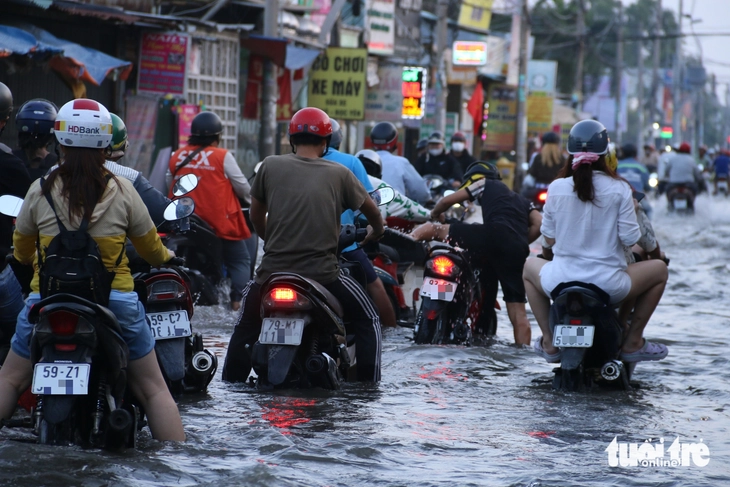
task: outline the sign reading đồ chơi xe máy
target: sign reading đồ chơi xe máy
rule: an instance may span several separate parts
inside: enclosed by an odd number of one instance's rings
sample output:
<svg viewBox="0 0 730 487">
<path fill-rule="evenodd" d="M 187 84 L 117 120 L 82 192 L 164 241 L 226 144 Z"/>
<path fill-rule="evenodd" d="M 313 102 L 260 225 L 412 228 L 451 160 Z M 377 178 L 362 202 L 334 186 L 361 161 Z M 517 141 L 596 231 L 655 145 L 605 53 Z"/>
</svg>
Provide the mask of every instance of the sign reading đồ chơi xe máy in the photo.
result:
<svg viewBox="0 0 730 487">
<path fill-rule="evenodd" d="M 308 92 L 308 106 L 322 109 L 332 118 L 347 120 L 364 120 L 364 114 L 367 67 L 367 49 L 327 48 L 325 52 L 318 57 L 311 68 Z"/>
</svg>

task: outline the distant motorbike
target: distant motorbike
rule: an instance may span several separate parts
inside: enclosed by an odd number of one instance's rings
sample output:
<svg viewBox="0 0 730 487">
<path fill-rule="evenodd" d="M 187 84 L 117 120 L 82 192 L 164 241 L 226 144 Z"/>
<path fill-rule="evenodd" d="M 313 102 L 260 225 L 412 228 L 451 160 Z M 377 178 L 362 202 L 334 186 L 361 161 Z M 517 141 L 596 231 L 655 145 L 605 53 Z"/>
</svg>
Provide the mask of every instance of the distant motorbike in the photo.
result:
<svg viewBox="0 0 730 487">
<path fill-rule="evenodd" d="M 554 369 L 553 388 L 560 390 L 577 391 L 588 389 L 595 385 L 629 389 L 629 382 L 636 363 L 624 363 L 619 359 L 623 340 L 623 330 L 615 310 L 608 295 L 596 286 L 575 281 L 560 284 L 552 293 L 553 303 L 551 307 L 549 324 L 553 334 L 553 345 L 562 351 L 560 366 Z"/>
<path fill-rule="evenodd" d="M 422 176 L 430 192 L 431 200 L 435 202 L 446 196 L 453 193 L 454 191 L 449 181 L 437 174 L 429 174 Z M 444 212 L 445 218 L 460 220 L 468 212 L 468 208 L 462 204 L 456 203 Z"/>
<path fill-rule="evenodd" d="M 535 183 L 534 185 L 528 186 L 523 186 L 521 190 L 521 195 L 530 201 L 537 209 L 541 211 L 547 200 L 547 196 L 548 188 L 549 184 L 539 183 Z"/>
<path fill-rule="evenodd" d="M 729 193 L 728 186 L 728 178 L 726 177 L 717 177 L 716 180 L 716 190 L 714 194 L 722 194 L 726 197 L 727 197 Z"/>
<path fill-rule="evenodd" d="M 315 281 L 293 273 L 279 272 L 271 275 L 261 286 L 262 303 L 261 310 L 262 326 L 259 338 L 250 350 L 253 369 L 257 376 L 255 383 L 258 389 L 287 388 L 311 388 L 340 389 L 341 382 L 354 379 L 356 337 L 347 333 L 346 324 L 343 320 L 344 311 L 338 300 L 323 286 Z M 338 251 L 364 239 L 367 233 L 367 229 L 357 229 L 352 225 L 343 225 L 340 235 Z M 394 198 L 393 188 L 381 188 L 370 194 L 377 204 L 386 204 Z M 364 273 L 359 263 L 346 263 L 342 268 L 351 275 L 364 287 Z"/>
<path fill-rule="evenodd" d="M 676 184 L 667 190 L 668 211 L 674 211 L 678 213 L 690 213 L 694 212 L 694 206 L 695 194 L 693 190 L 687 186 L 682 184 Z"/>
</svg>

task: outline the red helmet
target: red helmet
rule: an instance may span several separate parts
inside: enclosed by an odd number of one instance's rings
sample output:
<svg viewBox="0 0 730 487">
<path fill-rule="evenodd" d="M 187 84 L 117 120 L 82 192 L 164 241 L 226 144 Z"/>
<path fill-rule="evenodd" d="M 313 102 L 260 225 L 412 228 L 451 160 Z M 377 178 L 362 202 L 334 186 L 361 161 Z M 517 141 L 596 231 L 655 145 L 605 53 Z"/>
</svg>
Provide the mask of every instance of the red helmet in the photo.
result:
<svg viewBox="0 0 730 487">
<path fill-rule="evenodd" d="M 679 146 L 678 151 L 680 153 L 685 153 L 689 154 L 691 151 L 691 147 L 689 143 L 685 142 L 684 142 Z"/>
<path fill-rule="evenodd" d="M 310 107 L 303 108 L 296 112 L 290 121 L 288 134 L 290 136 L 300 134 L 308 134 L 324 138 L 333 135 L 333 130 L 329 116 L 323 111 L 317 108 Z"/>
</svg>

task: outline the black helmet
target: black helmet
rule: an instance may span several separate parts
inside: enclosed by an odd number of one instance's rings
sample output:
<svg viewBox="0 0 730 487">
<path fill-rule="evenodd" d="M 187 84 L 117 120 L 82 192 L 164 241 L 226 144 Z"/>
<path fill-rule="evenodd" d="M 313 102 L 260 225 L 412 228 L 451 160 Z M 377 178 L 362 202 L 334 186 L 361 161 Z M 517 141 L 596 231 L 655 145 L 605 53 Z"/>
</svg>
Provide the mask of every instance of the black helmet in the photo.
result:
<svg viewBox="0 0 730 487">
<path fill-rule="evenodd" d="M 621 147 L 621 150 L 622 158 L 634 158 L 636 157 L 638 153 L 638 149 L 637 148 L 634 144 L 628 143 Z"/>
<path fill-rule="evenodd" d="M 428 143 L 428 138 L 423 138 L 418 141 L 416 146 L 416 150 L 421 150 L 426 148 Z"/>
<path fill-rule="evenodd" d="M 342 142 L 342 129 L 339 123 L 334 119 L 330 118 L 330 122 L 332 126 L 332 136 L 330 141 L 329 146 L 335 149 L 339 149 Z"/>
<path fill-rule="evenodd" d="M 484 161 L 476 161 L 469 165 L 463 176 L 463 183 L 460 188 L 461 189 L 467 187 L 480 179 L 501 180 L 501 176 L 498 169 L 495 164 Z"/>
<path fill-rule="evenodd" d="M 436 143 L 445 144 L 445 141 L 443 133 L 439 131 L 435 131 L 429 136 L 428 141 L 428 143 Z"/>
<path fill-rule="evenodd" d="M 382 162 L 380 156 L 374 151 L 367 148 L 356 153 L 356 157 L 361 161 L 368 175 L 370 175 L 380 179 L 382 176 Z"/>
<path fill-rule="evenodd" d="M 384 150 L 391 151 L 397 146 L 398 131 L 394 124 L 390 122 L 380 122 L 374 126 L 370 134 L 370 138 L 376 150 Z"/>
<path fill-rule="evenodd" d="M 553 132 L 547 132 L 542 135 L 542 139 L 541 139 L 543 144 L 557 144 L 561 141 L 557 133 Z"/>
<path fill-rule="evenodd" d="M 19 108 L 15 118 L 17 129 L 19 134 L 32 134 L 37 136 L 53 134 L 53 130 L 58 109 L 56 105 L 49 101 L 44 99 L 34 99 L 26 102 Z"/>
<path fill-rule="evenodd" d="M 8 118 L 13 108 L 13 101 L 12 94 L 10 90 L 4 83 L 0 82 L 0 121 L 3 121 Z"/>
<path fill-rule="evenodd" d="M 209 111 L 205 111 L 196 115 L 193 120 L 191 126 L 191 136 L 203 137 L 221 134 L 223 130 L 222 122 L 220 118 L 216 113 Z"/>
<path fill-rule="evenodd" d="M 568 143 L 568 154 L 575 154 L 586 152 L 602 155 L 607 153 L 609 141 L 607 130 L 604 125 L 595 120 L 584 120 L 575 124 L 570 131 Z"/>
</svg>

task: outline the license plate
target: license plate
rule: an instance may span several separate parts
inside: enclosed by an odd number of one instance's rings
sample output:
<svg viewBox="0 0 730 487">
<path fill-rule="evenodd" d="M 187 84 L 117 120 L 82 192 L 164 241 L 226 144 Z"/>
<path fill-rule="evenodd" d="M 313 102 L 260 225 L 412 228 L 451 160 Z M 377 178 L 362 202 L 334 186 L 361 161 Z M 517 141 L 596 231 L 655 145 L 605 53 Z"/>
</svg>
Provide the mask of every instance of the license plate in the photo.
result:
<svg viewBox="0 0 730 487">
<path fill-rule="evenodd" d="M 37 363 L 34 368 L 32 387 L 32 393 L 39 395 L 86 395 L 88 392 L 88 384 L 90 372 L 90 365 L 78 363 Z"/>
<path fill-rule="evenodd" d="M 279 345 L 288 345 L 297 346 L 301 344 L 305 321 L 304 319 L 272 318 L 264 318 L 259 339 L 260 344 Z"/>
<path fill-rule="evenodd" d="M 445 280 L 428 277 L 426 277 L 423 282 L 420 292 L 421 296 L 428 297 L 435 300 L 452 301 L 455 295 L 457 284 Z"/>
<path fill-rule="evenodd" d="M 594 337 L 594 331 L 595 327 L 592 325 L 556 325 L 554 331 L 553 346 L 567 348 L 587 348 L 592 346 Z"/>
<path fill-rule="evenodd" d="M 678 198 L 674 200 L 674 205 L 675 209 L 687 209 L 687 200 Z"/>
<path fill-rule="evenodd" d="M 192 335 L 191 325 L 186 310 L 177 310 L 177 311 L 150 313 L 146 314 L 146 320 L 151 330 L 155 340 L 159 340 L 175 338 L 187 337 Z"/>
</svg>

